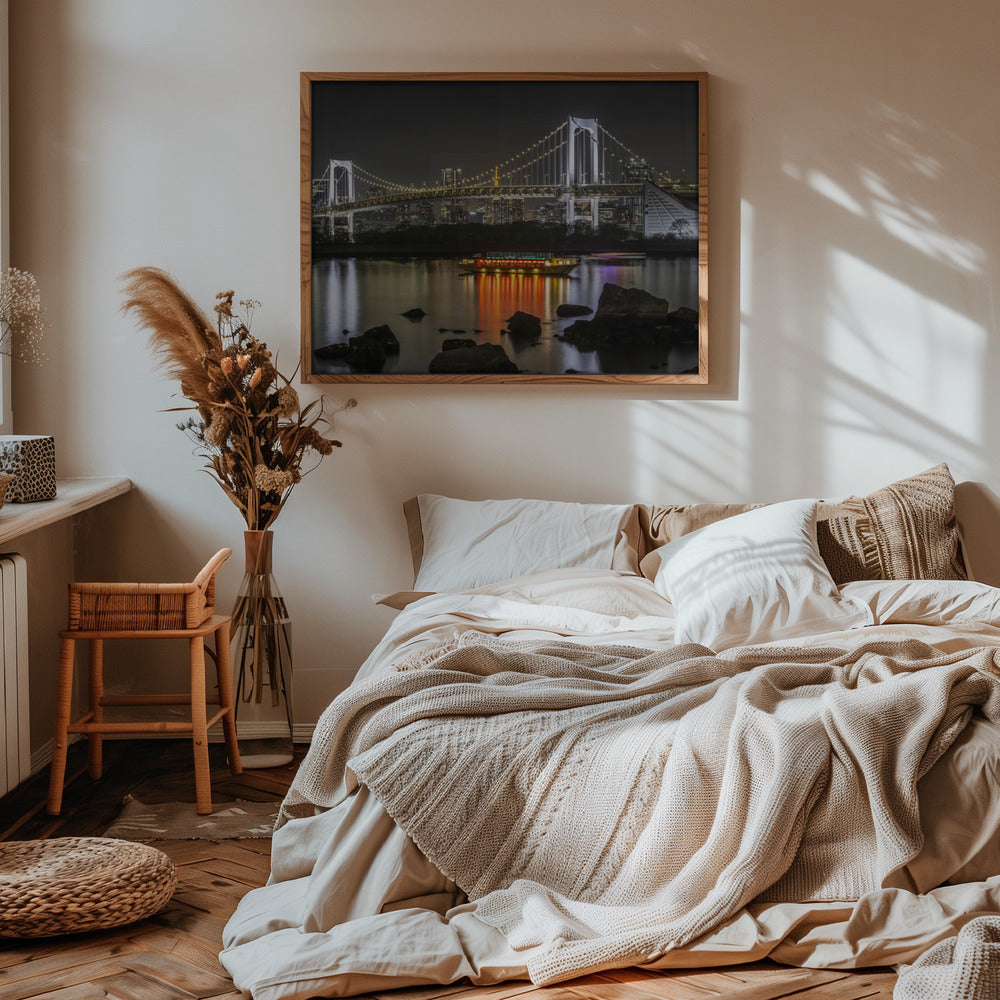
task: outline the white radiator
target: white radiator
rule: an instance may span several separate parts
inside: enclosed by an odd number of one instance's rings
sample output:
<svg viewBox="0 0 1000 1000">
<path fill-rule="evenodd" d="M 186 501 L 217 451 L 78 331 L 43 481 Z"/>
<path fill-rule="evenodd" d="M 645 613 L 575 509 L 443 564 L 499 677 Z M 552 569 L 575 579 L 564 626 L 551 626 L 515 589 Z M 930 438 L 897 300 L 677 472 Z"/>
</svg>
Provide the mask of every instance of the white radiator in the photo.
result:
<svg viewBox="0 0 1000 1000">
<path fill-rule="evenodd" d="M 0 699 L 0 721 L 2 725 L 0 736 L 0 795 L 5 794 L 30 775 L 30 756 L 28 670 L 27 574 L 25 559 L 18 553 L 0 555 Z"/>
</svg>

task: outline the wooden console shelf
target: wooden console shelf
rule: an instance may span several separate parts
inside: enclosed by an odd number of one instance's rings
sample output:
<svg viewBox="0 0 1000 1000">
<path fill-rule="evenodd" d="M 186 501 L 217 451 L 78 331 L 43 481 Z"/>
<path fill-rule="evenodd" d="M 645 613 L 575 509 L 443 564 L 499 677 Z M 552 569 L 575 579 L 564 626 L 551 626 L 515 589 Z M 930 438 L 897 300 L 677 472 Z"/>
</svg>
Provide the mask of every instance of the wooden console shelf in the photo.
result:
<svg viewBox="0 0 1000 1000">
<path fill-rule="evenodd" d="M 124 477 L 100 477 L 96 478 L 78 478 L 57 480 L 57 494 L 54 500 L 26 503 L 5 503 L 0 510 L 0 545 L 42 527 L 70 517 L 129 492 L 133 487 L 132 481 Z"/>
</svg>

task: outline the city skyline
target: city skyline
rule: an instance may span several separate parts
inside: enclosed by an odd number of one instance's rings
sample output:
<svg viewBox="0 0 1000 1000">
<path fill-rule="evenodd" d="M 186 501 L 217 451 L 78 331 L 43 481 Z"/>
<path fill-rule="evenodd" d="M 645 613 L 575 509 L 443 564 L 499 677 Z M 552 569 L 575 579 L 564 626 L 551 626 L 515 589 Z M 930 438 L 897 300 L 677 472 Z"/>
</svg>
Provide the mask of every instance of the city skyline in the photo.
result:
<svg viewBox="0 0 1000 1000">
<path fill-rule="evenodd" d="M 330 159 L 349 160 L 376 175 L 399 184 L 433 184 L 445 169 L 460 169 L 466 178 L 480 173 L 538 141 L 572 116 L 593 119 L 653 168 L 691 184 L 698 179 L 698 84 L 696 80 L 471 80 L 383 80 L 376 77 L 312 81 L 312 175 L 319 178 Z"/>
</svg>

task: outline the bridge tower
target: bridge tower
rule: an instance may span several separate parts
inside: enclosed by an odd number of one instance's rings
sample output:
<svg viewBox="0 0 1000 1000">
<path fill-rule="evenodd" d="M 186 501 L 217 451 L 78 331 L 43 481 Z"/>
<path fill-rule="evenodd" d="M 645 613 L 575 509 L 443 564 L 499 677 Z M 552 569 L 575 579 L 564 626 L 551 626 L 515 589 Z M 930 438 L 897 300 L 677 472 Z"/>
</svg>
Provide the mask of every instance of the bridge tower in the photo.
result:
<svg viewBox="0 0 1000 1000">
<path fill-rule="evenodd" d="M 329 168 L 328 205 L 333 206 L 355 202 L 355 183 L 353 161 L 347 160 L 330 159 Z M 354 242 L 354 211 L 346 211 L 349 241 Z"/>
<path fill-rule="evenodd" d="M 329 162 L 329 183 L 328 204 L 333 205 L 355 201 L 355 191 L 353 161 L 332 159 Z M 341 190 L 341 182 L 343 182 L 343 194 Z"/>
<path fill-rule="evenodd" d="M 565 195 L 567 228 L 572 229 L 577 221 L 573 188 L 579 185 L 592 185 L 600 183 L 602 175 L 601 150 L 599 139 L 599 128 L 597 119 L 588 119 L 569 116 L 568 127 L 565 183 L 567 190 Z M 598 216 L 599 198 L 590 197 L 591 223 L 594 231 L 598 230 Z"/>
</svg>

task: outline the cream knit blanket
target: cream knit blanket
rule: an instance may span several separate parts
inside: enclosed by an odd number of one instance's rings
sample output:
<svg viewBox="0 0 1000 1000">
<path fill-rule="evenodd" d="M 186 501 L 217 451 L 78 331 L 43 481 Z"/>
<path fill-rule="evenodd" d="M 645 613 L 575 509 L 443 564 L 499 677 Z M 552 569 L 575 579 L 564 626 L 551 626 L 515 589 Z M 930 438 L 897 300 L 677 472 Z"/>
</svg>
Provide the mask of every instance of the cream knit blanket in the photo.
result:
<svg viewBox="0 0 1000 1000">
<path fill-rule="evenodd" d="M 911 965 L 902 967 L 893 993 L 894 1000 L 996 1000 L 1000 995 L 1000 915 L 988 915 L 975 918 L 963 926 L 956 937 L 951 937 L 932 946 Z"/>
<path fill-rule="evenodd" d="M 916 641 L 871 644 L 856 650 L 752 649 L 718 657 L 695 645 L 655 652 L 619 647 L 586 648 L 563 642 L 512 644 L 483 636 L 478 644 L 453 649 L 428 666 L 370 679 L 349 688 L 328 709 L 283 808 L 283 820 L 338 802 L 359 781 L 365 783 L 426 855 L 476 902 L 476 916 L 497 927 L 524 953 L 534 982 L 551 983 L 593 970 L 648 962 L 716 927 L 750 900 L 856 900 L 916 854 L 922 846 L 915 784 L 965 726 L 975 706 L 1000 719 L 995 649 L 943 653 Z"/>
</svg>

